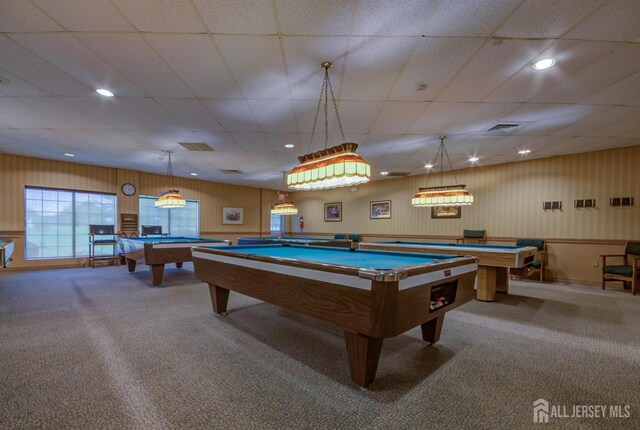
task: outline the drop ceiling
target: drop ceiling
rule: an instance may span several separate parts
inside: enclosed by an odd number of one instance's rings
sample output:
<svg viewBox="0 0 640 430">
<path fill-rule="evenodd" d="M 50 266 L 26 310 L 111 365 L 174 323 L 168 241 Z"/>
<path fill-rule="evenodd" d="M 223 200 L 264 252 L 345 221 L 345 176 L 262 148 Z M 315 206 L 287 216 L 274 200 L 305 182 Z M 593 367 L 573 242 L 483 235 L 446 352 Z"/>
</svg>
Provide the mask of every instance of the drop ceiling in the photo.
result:
<svg viewBox="0 0 640 430">
<path fill-rule="evenodd" d="M 531 149 L 525 160 L 629 146 L 640 145 L 640 7 L 637 0 L 458 0 L 454 1 L 346 0 L 14 0 L 3 3 L 0 24 L 0 152 L 162 173 L 167 172 L 166 150 L 173 150 L 174 173 L 183 177 L 196 172 L 201 179 L 273 188 L 280 186 L 283 172 L 297 165 L 297 156 L 325 146 L 322 132 L 309 141 L 323 74 L 320 63 L 327 59 L 335 64 L 330 74 L 347 140 L 360 144 L 358 152 L 372 165 L 373 180 L 383 179 L 380 171 L 426 173 L 424 165 L 434 157 L 442 134 L 455 169 L 470 168 L 469 157 L 476 154 L 480 166 L 523 160 L 518 150 Z M 554 57 L 557 65 L 542 71 L 532 69 L 535 60 Z M 329 145 L 342 143 L 335 120 L 331 117 Z M 215 150 L 190 152 L 180 142 L 204 143 Z M 519 124 L 502 134 L 487 131 L 494 125 Z M 106 99 L 95 92 L 97 88 L 109 88 L 116 96 Z M 240 170 L 241 174 L 227 175 L 221 170 Z"/>
</svg>

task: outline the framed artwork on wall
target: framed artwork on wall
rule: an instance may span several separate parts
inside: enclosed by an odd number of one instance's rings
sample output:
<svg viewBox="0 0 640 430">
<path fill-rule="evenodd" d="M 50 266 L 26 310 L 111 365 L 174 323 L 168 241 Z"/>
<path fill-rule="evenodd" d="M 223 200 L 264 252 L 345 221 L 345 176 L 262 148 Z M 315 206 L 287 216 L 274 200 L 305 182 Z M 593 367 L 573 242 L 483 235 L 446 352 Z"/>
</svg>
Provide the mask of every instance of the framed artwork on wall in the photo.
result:
<svg viewBox="0 0 640 430">
<path fill-rule="evenodd" d="M 243 212 L 243 208 L 223 207 L 223 224 L 243 224 L 244 220 Z"/>
<path fill-rule="evenodd" d="M 342 202 L 334 202 L 332 203 L 324 203 L 324 221 L 342 221 Z"/>
<path fill-rule="evenodd" d="M 437 207 L 431 207 L 431 219 L 444 219 L 457 218 L 461 218 L 461 206 L 451 206 L 447 207 L 443 206 Z"/>
<path fill-rule="evenodd" d="M 370 219 L 391 219 L 391 200 L 384 200 L 382 201 L 370 201 Z"/>
</svg>

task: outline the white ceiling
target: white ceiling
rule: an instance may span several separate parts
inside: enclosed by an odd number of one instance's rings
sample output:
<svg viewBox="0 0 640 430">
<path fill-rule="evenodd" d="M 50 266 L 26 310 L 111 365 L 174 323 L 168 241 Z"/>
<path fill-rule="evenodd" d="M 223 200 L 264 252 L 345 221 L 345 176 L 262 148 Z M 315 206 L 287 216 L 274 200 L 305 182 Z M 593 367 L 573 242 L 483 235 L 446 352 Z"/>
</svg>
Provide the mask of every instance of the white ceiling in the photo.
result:
<svg viewBox="0 0 640 430">
<path fill-rule="evenodd" d="M 321 61 L 334 62 L 330 74 L 346 138 L 360 145 L 358 151 L 372 166 L 373 180 L 381 179 L 380 170 L 425 174 L 424 164 L 435 156 L 441 133 L 448 136 L 446 146 L 455 169 L 470 167 L 469 155 L 478 155 L 480 166 L 521 160 L 518 149 L 531 149 L 528 159 L 640 145 L 640 1 L 634 0 L 166 0 L 13 0 L 0 2 L 0 76 L 9 83 L 0 84 L 0 152 L 164 173 L 168 164 L 165 150 L 174 150 L 174 174 L 187 177 L 194 171 L 203 179 L 274 188 L 281 184 L 282 172 L 296 166 L 297 156 L 325 146 L 322 125 L 310 146 L 310 135 L 322 79 Z M 187 152 L 177 142 L 205 142 L 215 149 L 213 153 Z M 495 135 L 486 131 L 501 122 L 522 124 L 508 135 Z M 542 72 L 532 69 L 533 61 L 553 56 L 558 64 Z M 341 143 L 335 120 L 331 118 L 330 145 Z M 117 95 L 110 99 L 95 94 L 95 88 L 108 88 Z M 224 175 L 220 169 L 240 169 L 242 175 Z M 416 91 L 417 83 L 427 84 L 426 91 Z M 286 143 L 296 144 L 294 149 L 283 148 Z"/>
</svg>

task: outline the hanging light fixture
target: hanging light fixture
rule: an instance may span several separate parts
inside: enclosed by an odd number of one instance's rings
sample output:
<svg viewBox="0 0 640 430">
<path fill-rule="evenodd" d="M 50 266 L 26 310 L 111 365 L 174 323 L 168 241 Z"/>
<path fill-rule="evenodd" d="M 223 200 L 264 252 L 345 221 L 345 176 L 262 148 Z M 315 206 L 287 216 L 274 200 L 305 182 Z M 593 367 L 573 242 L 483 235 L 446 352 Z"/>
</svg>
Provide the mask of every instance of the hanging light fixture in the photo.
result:
<svg viewBox="0 0 640 430">
<path fill-rule="evenodd" d="M 171 157 L 173 151 L 167 151 L 169 157 L 168 162 L 167 174 L 170 178 L 171 189 L 167 191 L 160 197 L 155 201 L 155 207 L 162 208 L 180 208 L 185 206 L 186 202 L 184 198 L 180 195 L 178 190 L 175 187 L 175 183 L 173 174 Z"/>
<path fill-rule="evenodd" d="M 300 164 L 289 172 L 287 176 L 287 187 L 296 190 L 319 190 L 358 185 L 370 181 L 370 166 L 356 152 L 358 145 L 349 141 L 339 145 L 327 148 L 328 138 L 328 107 L 330 94 L 343 142 L 346 140 L 344 134 L 330 80 L 328 71 L 332 66 L 332 62 L 323 62 L 322 67 L 325 72 L 312 130 L 310 142 L 310 148 L 313 141 L 320 109 L 323 104 L 325 133 L 325 146 L 323 150 L 311 153 L 298 157 Z"/>
<path fill-rule="evenodd" d="M 286 195 L 284 191 L 277 191 L 278 197 L 278 203 L 274 204 L 271 209 L 271 215 L 295 215 L 299 212 L 297 208 L 292 202 L 286 202 Z M 285 181 L 286 175 L 286 170 L 283 174 L 282 190 L 286 189 Z"/>
<path fill-rule="evenodd" d="M 466 185 L 462 184 L 450 185 L 442 185 L 443 179 L 444 156 L 446 156 L 449 166 L 454 177 L 454 181 L 457 182 L 454 171 L 444 144 L 444 140 L 447 136 L 440 136 L 440 145 L 436 154 L 435 161 L 440 157 L 440 163 L 441 167 L 440 172 L 441 186 L 419 188 L 419 192 L 412 198 L 412 205 L 416 207 L 456 206 L 465 206 L 472 205 L 474 200 L 473 196 L 465 189 Z M 430 172 L 426 181 L 428 186 L 428 180 L 431 175 Z"/>
</svg>

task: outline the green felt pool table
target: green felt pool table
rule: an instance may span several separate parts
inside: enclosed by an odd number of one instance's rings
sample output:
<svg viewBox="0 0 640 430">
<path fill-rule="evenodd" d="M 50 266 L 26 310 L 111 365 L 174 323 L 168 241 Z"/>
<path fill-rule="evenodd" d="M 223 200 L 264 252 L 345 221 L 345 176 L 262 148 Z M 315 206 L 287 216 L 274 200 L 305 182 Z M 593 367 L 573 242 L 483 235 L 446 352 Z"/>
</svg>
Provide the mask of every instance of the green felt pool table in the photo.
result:
<svg viewBox="0 0 640 430">
<path fill-rule="evenodd" d="M 196 246 L 192 251 L 196 277 L 208 283 L 214 312 L 221 315 L 226 312 L 229 292 L 233 291 L 334 324 L 343 330 L 352 380 L 363 387 L 374 381 L 384 338 L 396 336 L 421 325 L 423 339 L 432 343 L 438 341 L 446 312 L 472 299 L 477 266 L 477 258 L 446 255 L 432 255 L 284 244 L 221 247 L 219 248 Z"/>
<path fill-rule="evenodd" d="M 184 261 L 192 261 L 191 252 L 191 247 L 196 245 L 213 247 L 230 245 L 230 241 L 212 238 L 168 237 L 138 237 L 134 238 L 117 238 L 120 250 L 126 259 L 129 271 L 134 273 L 137 263 L 146 264 L 150 266 L 153 286 L 157 286 L 161 285 L 164 272 L 164 265 L 168 263 L 175 263 L 177 268 L 181 268 Z"/>
<path fill-rule="evenodd" d="M 537 247 L 521 247 L 509 245 L 477 244 L 453 244 L 449 243 L 392 241 L 393 242 L 364 242 L 359 244 L 360 249 L 389 250 L 387 251 L 410 252 L 437 253 L 456 255 L 469 255 L 479 258 L 477 281 L 477 299 L 483 301 L 494 301 L 496 297 L 496 292 L 508 292 L 509 286 L 509 267 L 520 268 L 534 260 Z"/>
</svg>

